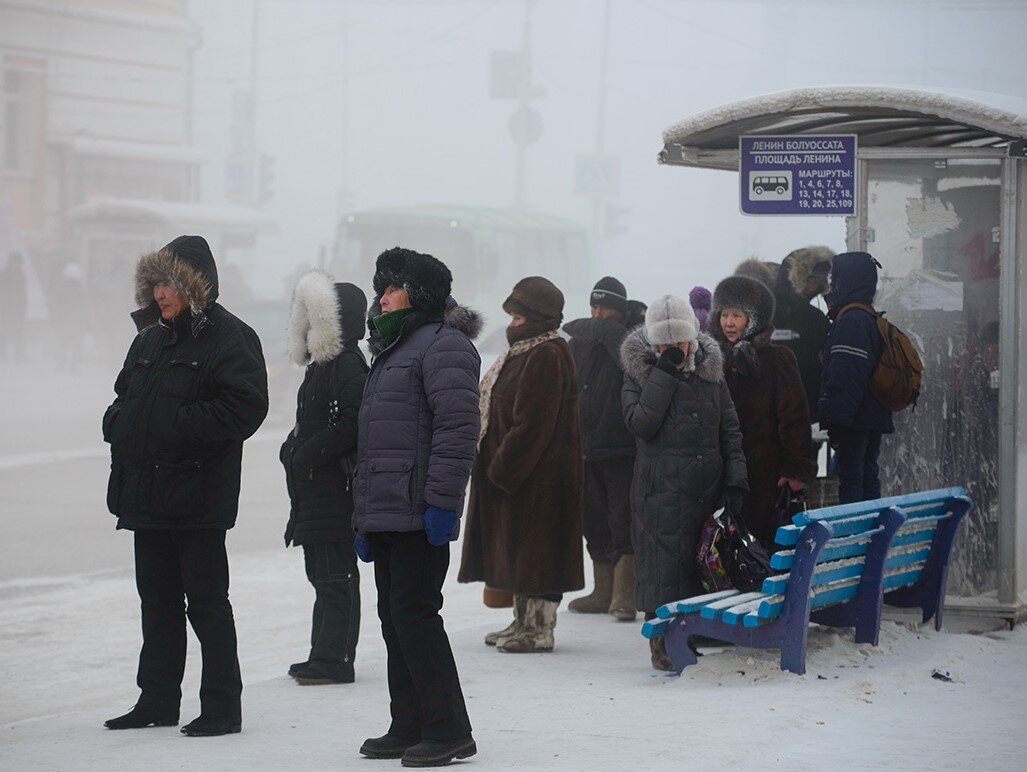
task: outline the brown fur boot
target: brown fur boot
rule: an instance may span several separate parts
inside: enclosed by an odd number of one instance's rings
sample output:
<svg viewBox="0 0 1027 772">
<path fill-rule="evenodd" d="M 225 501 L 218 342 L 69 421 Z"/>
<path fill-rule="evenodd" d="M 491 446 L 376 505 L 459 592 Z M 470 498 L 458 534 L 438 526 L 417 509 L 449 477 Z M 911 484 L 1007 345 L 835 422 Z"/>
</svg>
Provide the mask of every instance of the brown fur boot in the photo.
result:
<svg viewBox="0 0 1027 772">
<path fill-rule="evenodd" d="M 594 581 L 594 588 L 591 594 L 572 600 L 568 606 L 569 610 L 576 613 L 607 613 L 610 609 L 614 580 L 614 565 L 602 563 L 593 563 Z"/>
<path fill-rule="evenodd" d="M 559 603 L 538 598 L 521 598 L 515 595 L 515 602 L 522 599 L 525 604 L 522 629 L 511 636 L 497 642 L 497 650 L 508 653 L 550 652 L 554 647 L 554 629 L 556 625 L 557 610 Z"/>
<path fill-rule="evenodd" d="M 522 621 L 525 611 L 526 599 L 522 596 L 513 596 L 513 609 L 514 619 L 512 623 L 502 630 L 488 633 L 485 637 L 484 641 L 487 646 L 497 646 L 501 641 L 514 635 L 522 629 Z"/>
<path fill-rule="evenodd" d="M 676 670 L 666 651 L 664 635 L 649 639 L 652 667 L 657 670 L 671 672 Z"/>
<path fill-rule="evenodd" d="M 612 597 L 608 610 L 618 621 L 632 621 L 636 620 L 635 599 L 635 571 L 633 555 L 622 555 L 614 566 Z"/>
</svg>

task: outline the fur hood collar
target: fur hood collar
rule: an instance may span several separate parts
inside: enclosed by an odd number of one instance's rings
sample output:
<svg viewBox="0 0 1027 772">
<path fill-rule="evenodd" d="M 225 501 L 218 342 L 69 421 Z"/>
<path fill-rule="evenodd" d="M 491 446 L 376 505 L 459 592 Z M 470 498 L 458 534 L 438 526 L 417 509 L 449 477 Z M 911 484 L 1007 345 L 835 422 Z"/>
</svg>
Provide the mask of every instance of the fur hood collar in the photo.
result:
<svg viewBox="0 0 1027 772">
<path fill-rule="evenodd" d="M 645 326 L 639 326 L 628 334 L 621 347 L 621 359 L 625 372 L 637 382 L 643 384 L 647 381 L 657 361 L 656 347 L 650 343 Z M 700 333 L 696 341 L 697 345 L 696 349 L 690 350 L 683 372 L 693 372 L 701 379 L 712 383 L 723 380 L 723 355 L 715 340 L 708 333 Z"/>
<path fill-rule="evenodd" d="M 339 302 L 332 279 L 327 273 L 315 270 L 302 276 L 296 285 L 293 296 L 287 349 L 290 359 L 297 365 L 304 366 L 311 362 L 322 363 L 331 361 L 341 353 L 344 341 Z"/>
<path fill-rule="evenodd" d="M 216 274 L 213 280 L 198 267 L 175 255 L 167 247 L 142 256 L 137 264 L 135 274 L 135 300 L 138 308 L 146 308 L 154 304 L 153 289 L 158 284 L 168 284 L 184 295 L 193 313 L 204 311 L 216 298 Z"/>
</svg>

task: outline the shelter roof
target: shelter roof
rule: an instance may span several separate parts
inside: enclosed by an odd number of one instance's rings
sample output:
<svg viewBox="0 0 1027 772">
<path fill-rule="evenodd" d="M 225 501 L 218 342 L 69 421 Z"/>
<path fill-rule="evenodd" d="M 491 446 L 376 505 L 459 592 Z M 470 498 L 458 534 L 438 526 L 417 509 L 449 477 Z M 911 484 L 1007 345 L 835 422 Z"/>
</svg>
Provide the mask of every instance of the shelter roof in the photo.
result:
<svg viewBox="0 0 1027 772">
<path fill-rule="evenodd" d="M 947 148 L 984 148 L 1003 147 L 1014 141 L 1027 139 L 1027 102 L 1007 95 L 973 92 L 943 92 L 902 88 L 845 86 L 807 88 L 774 93 L 734 102 L 699 113 L 668 127 L 663 134 L 665 149 L 660 155 L 660 162 L 693 165 L 718 165 L 700 163 L 691 155 L 707 151 L 736 150 L 741 135 L 856 134 L 860 147 Z"/>
</svg>

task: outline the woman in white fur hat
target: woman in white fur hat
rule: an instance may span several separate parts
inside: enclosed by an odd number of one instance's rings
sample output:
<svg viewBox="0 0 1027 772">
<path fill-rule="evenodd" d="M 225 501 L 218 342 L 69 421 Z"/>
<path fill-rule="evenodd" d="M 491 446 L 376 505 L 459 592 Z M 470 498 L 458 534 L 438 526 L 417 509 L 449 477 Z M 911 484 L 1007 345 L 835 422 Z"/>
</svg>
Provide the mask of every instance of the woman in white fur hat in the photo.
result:
<svg viewBox="0 0 1027 772">
<path fill-rule="evenodd" d="M 721 505 L 737 510 L 747 489 L 746 467 L 738 419 L 723 376 L 723 359 L 719 346 L 709 335 L 699 332 L 699 323 L 687 300 L 667 295 L 652 302 L 646 312 L 645 323 L 628 335 L 620 351 L 625 371 L 622 404 L 627 427 L 636 436 L 637 452 L 632 492 L 632 522 L 636 575 L 636 607 L 651 619 L 662 604 L 701 593 L 696 557 L 703 522 Z M 663 670 L 673 670 L 660 637 L 650 641 L 653 667 Z"/>
</svg>

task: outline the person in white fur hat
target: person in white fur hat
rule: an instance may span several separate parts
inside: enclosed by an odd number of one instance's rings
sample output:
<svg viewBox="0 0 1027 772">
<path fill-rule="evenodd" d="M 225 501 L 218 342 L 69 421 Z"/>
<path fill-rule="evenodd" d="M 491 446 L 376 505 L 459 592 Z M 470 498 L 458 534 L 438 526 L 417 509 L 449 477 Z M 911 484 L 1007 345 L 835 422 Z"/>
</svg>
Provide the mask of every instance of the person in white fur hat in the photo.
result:
<svg viewBox="0 0 1027 772">
<path fill-rule="evenodd" d="M 636 576 L 636 607 L 651 619 L 660 605 L 702 592 L 695 558 L 704 521 L 721 505 L 737 511 L 748 488 L 745 460 L 737 415 L 723 376 L 723 355 L 712 337 L 699 331 L 699 322 L 687 301 L 667 294 L 649 304 L 644 324 L 628 335 L 620 350 L 625 373 L 622 402 L 626 424 L 638 442 L 632 493 L 632 523 Z M 663 670 L 673 670 L 661 637 L 650 640 L 652 667 Z"/>
</svg>

